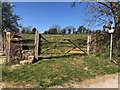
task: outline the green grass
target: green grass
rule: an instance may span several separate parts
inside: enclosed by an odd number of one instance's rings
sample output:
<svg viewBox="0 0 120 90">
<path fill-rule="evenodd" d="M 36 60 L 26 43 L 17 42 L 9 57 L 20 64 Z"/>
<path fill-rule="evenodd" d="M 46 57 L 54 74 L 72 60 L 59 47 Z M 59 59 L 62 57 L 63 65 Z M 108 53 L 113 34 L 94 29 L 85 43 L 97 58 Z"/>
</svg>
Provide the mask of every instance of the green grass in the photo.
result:
<svg viewBox="0 0 120 90">
<path fill-rule="evenodd" d="M 45 59 L 41 60 L 34 64 L 21 66 L 21 68 L 16 69 L 12 71 L 11 71 L 8 69 L 12 67 L 11 66 L 7 67 L 8 66 L 3 66 L 2 73 L 2 79 L 7 82 L 12 81 L 19 85 L 22 85 L 23 81 L 26 83 L 29 83 L 38 88 L 40 87 L 41 88 L 51 87 L 57 85 L 64 85 L 64 83 L 69 83 L 70 80 L 77 81 L 75 82 L 80 82 L 86 79 L 95 78 L 95 76 L 99 76 L 101 75 L 117 73 L 118 71 L 118 67 L 114 64 L 111 62 L 110 62 L 109 58 L 98 57 L 92 56 L 93 57 L 87 56 L 81 59 L 81 56 L 69 56 L 71 57 L 67 57 L 55 59 Z M 35 86 L 36 85 L 38 86 Z"/>
<path fill-rule="evenodd" d="M 20 34 L 23 39 L 23 43 L 29 43 L 34 44 L 35 39 L 35 35 L 33 34 Z"/>
</svg>

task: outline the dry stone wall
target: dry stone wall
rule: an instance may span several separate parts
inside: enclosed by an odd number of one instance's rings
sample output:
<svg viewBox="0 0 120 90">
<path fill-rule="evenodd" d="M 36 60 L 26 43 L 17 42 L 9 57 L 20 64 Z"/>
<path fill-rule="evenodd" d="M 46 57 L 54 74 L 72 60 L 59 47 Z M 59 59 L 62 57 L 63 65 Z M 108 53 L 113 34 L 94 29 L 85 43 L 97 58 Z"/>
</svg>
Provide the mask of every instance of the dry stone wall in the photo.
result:
<svg viewBox="0 0 120 90">
<path fill-rule="evenodd" d="M 11 38 L 10 47 L 10 64 L 14 64 L 19 63 L 22 59 L 22 46 L 20 45 L 22 42 L 22 38 Z"/>
<path fill-rule="evenodd" d="M 28 60 L 29 55 L 30 56 L 34 56 L 34 50 L 22 50 L 22 60 Z"/>
</svg>

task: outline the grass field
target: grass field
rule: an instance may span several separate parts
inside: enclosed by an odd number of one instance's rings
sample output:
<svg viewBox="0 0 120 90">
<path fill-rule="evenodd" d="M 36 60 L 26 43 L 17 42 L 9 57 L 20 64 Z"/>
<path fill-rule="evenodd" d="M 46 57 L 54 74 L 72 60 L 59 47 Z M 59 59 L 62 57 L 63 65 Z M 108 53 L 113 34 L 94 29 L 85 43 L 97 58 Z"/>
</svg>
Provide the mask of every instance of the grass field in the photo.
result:
<svg viewBox="0 0 120 90">
<path fill-rule="evenodd" d="M 119 72 L 118 67 L 118 66 L 113 63 L 109 60 L 109 53 L 105 53 L 101 54 L 101 53 L 94 56 L 89 56 L 79 55 L 66 57 L 50 59 L 42 59 L 35 63 L 34 64 L 26 65 L 21 66 L 15 69 L 12 69 L 12 66 L 7 66 L 3 65 L 2 72 L 2 78 L 3 82 L 11 83 L 11 82 L 15 84 L 13 85 L 20 86 L 25 86 L 30 83 L 30 87 L 37 88 L 41 88 L 52 87 L 56 85 L 62 85 L 64 88 L 64 84 L 67 83 L 69 83 L 71 80 L 76 82 L 80 82 L 85 80 L 86 79 L 94 78 L 97 76 L 101 76 L 107 74 L 111 74 Z M 79 39 L 77 38 L 83 39 L 87 39 L 87 35 L 44 35 L 49 41 L 51 40 L 56 41 L 60 40 L 64 38 Z M 22 34 L 20 35 L 23 37 L 24 43 L 34 43 L 34 35 L 24 34 L 26 35 Z"/>
</svg>

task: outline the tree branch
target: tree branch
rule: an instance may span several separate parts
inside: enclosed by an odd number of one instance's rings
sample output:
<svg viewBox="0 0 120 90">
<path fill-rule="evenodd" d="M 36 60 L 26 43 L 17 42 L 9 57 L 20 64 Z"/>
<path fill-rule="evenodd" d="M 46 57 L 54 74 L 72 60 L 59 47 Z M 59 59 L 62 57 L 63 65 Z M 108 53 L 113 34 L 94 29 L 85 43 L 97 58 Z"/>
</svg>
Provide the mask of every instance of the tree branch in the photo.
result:
<svg viewBox="0 0 120 90">
<path fill-rule="evenodd" d="M 111 8 L 111 6 L 103 2 L 97 2 L 109 8 Z"/>
</svg>

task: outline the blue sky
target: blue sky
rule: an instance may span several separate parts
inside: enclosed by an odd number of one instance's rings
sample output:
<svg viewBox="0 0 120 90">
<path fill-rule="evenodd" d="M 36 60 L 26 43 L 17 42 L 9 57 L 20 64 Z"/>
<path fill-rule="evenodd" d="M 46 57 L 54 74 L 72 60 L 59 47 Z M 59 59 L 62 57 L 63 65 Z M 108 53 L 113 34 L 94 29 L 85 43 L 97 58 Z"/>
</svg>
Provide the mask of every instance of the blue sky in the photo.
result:
<svg viewBox="0 0 120 90">
<path fill-rule="evenodd" d="M 14 9 L 14 13 L 20 16 L 21 20 L 18 22 L 21 23 L 24 27 L 28 27 L 30 24 L 33 28 L 36 27 L 40 32 L 41 33 L 42 33 L 50 28 L 53 24 L 57 24 L 61 25 L 61 29 L 66 27 L 69 26 L 75 26 L 73 27 L 77 28 L 82 25 L 83 25 L 85 15 L 84 14 L 84 8 L 85 8 L 84 4 L 79 5 L 76 7 L 72 8 L 71 6 L 72 2 L 12 2 L 16 7 Z M 94 29 L 95 31 L 95 28 Z"/>
</svg>

